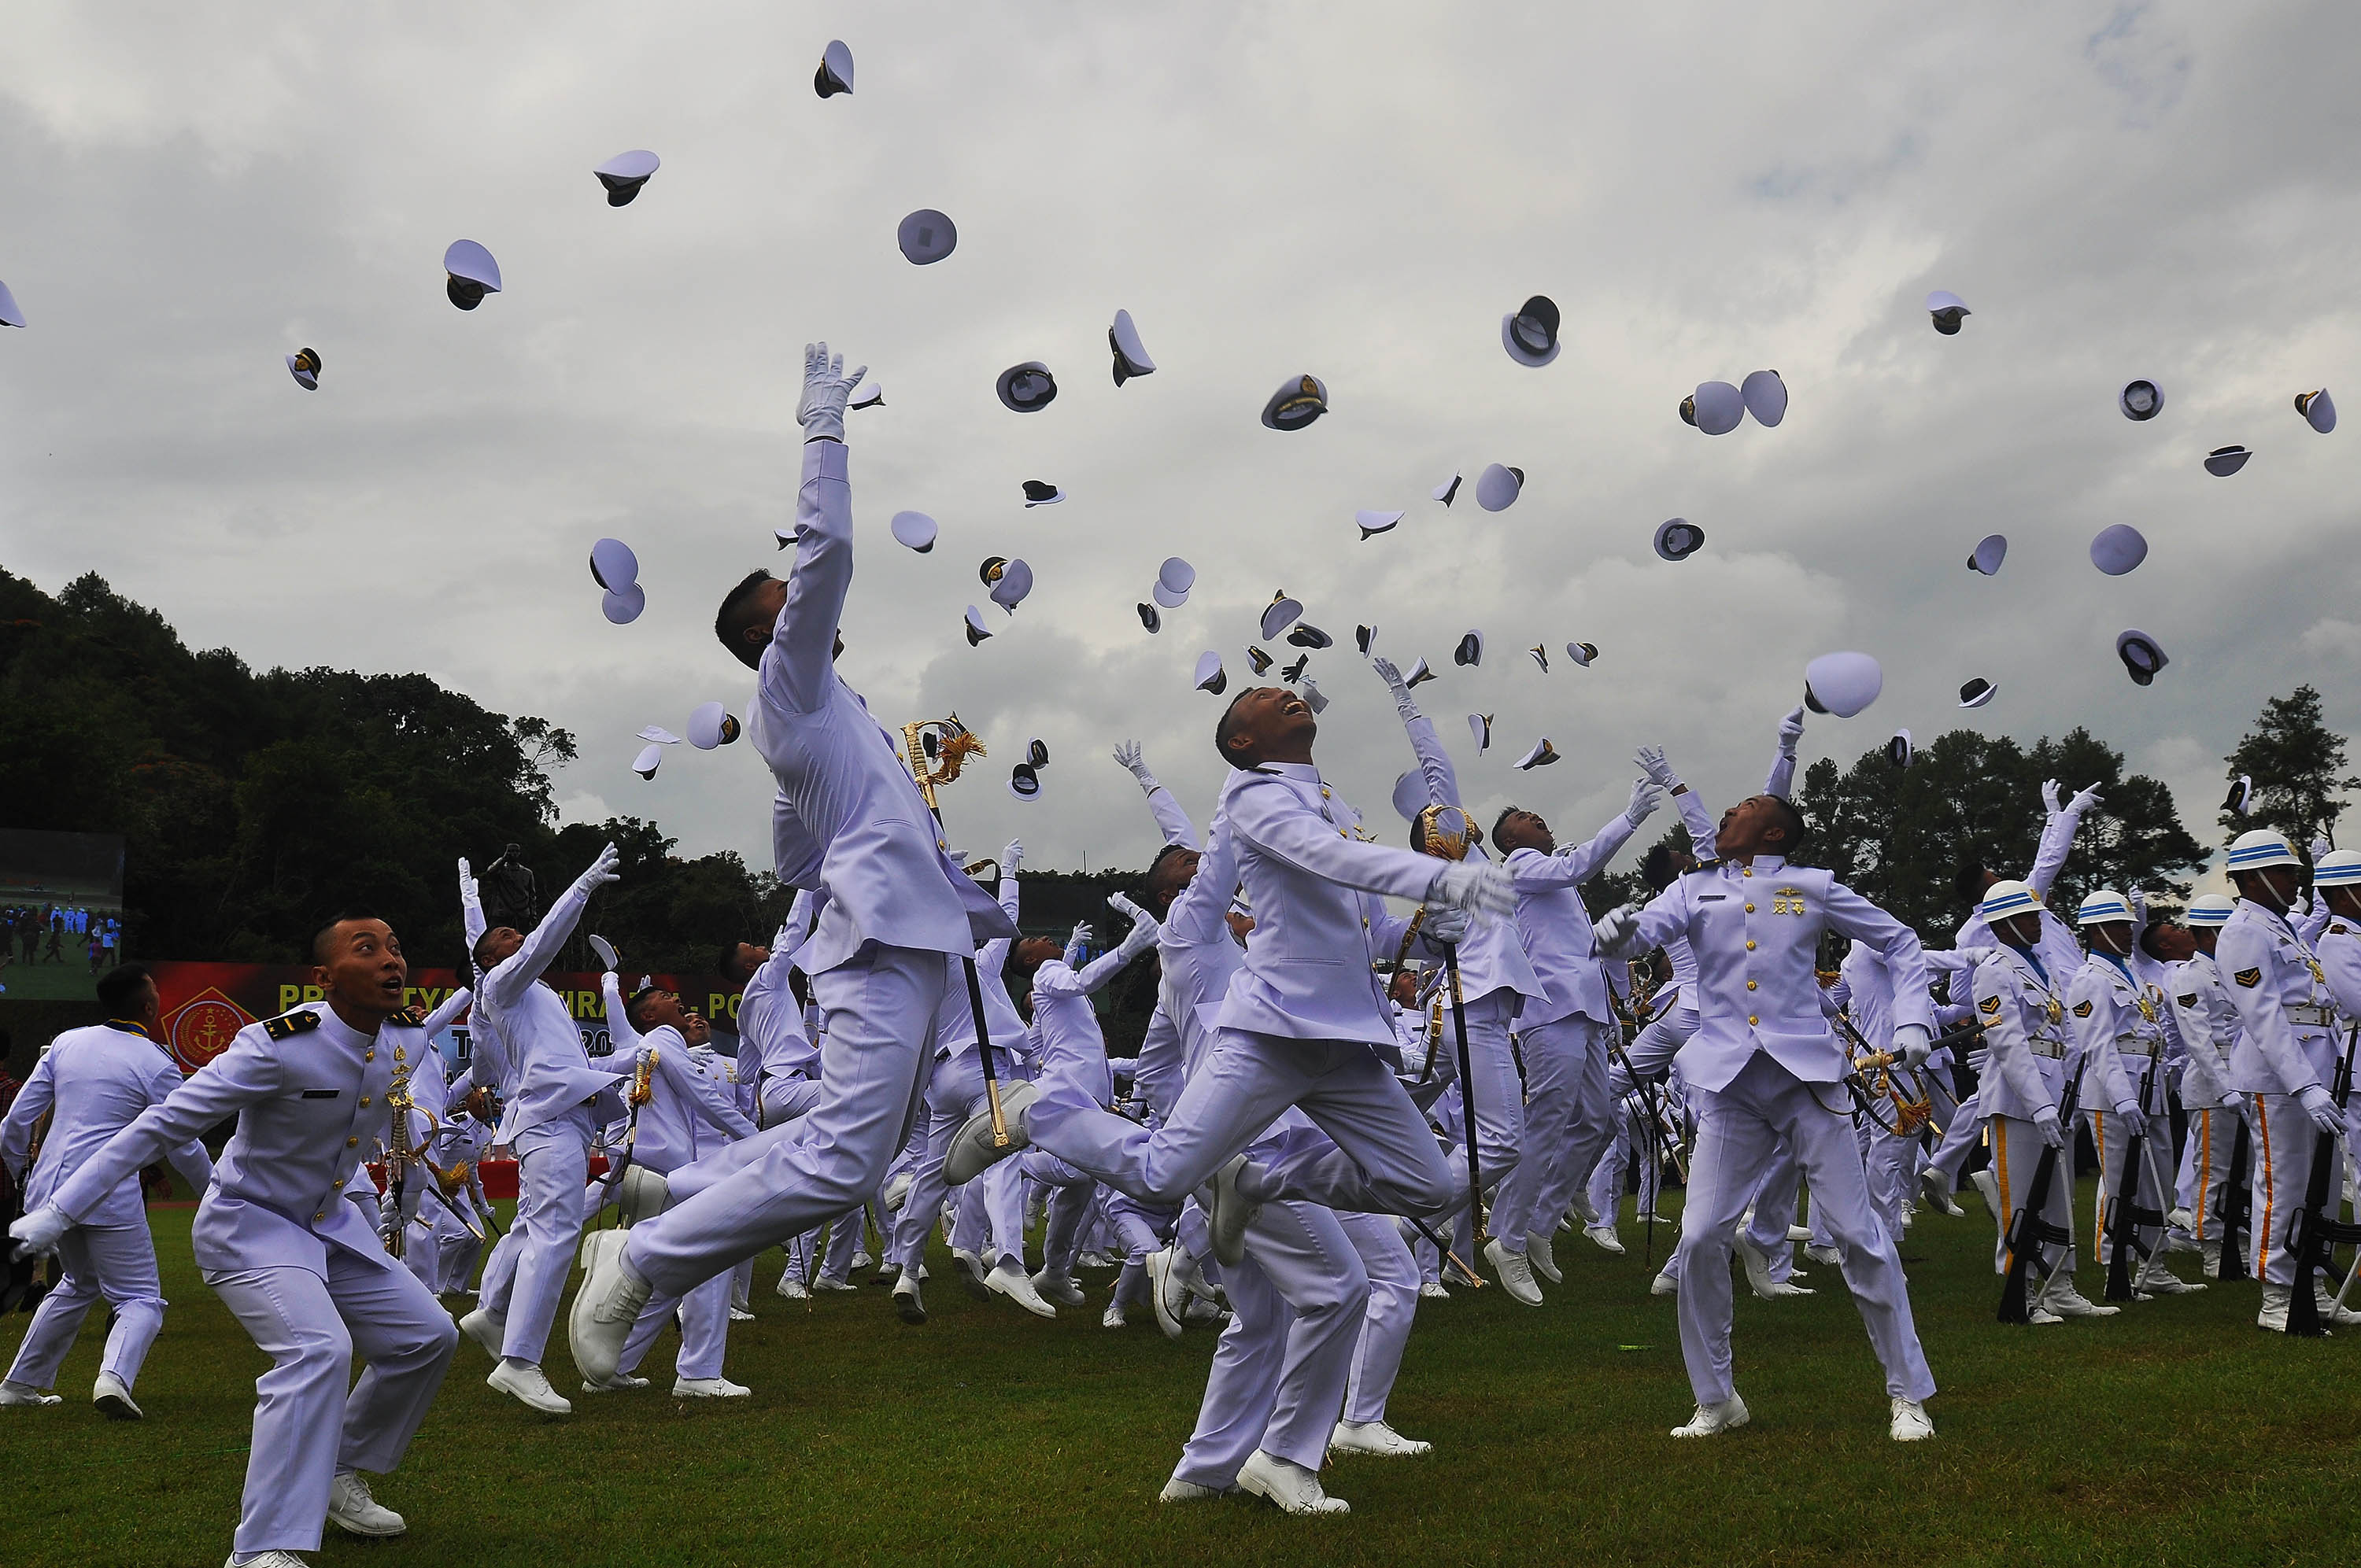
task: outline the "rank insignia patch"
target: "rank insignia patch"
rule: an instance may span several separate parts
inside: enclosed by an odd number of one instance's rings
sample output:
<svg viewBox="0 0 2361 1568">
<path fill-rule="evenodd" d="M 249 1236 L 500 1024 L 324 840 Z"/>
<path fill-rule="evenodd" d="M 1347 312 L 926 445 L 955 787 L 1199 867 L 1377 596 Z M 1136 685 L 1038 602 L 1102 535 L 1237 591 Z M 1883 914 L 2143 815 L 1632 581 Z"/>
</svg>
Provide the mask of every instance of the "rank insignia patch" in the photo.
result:
<svg viewBox="0 0 2361 1568">
<path fill-rule="evenodd" d="M 2262 970 L 2257 967 L 2240 970 L 2235 973 L 2234 978 L 2238 984 L 2246 988 L 2254 988 L 2259 985 L 2262 976 Z"/>
</svg>

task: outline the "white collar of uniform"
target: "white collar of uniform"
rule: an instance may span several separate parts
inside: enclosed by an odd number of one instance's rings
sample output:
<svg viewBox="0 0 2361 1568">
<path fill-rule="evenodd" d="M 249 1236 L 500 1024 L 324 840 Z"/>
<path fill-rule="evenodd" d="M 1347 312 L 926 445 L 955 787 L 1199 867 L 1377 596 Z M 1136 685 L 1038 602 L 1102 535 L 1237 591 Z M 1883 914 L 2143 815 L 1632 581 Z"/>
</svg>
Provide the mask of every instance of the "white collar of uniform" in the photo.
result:
<svg viewBox="0 0 2361 1568">
<path fill-rule="evenodd" d="M 2286 915 L 2273 910 L 2259 902 L 2241 896 L 2237 901 L 2238 907 L 2251 911 L 2285 934 L 2293 937 L 2292 924 Z"/>
<path fill-rule="evenodd" d="M 1768 873 L 1783 870 L 1785 864 L 1784 857 L 1764 854 L 1756 856 L 1751 863 L 1751 869 L 1756 872 Z M 1727 875 L 1742 876 L 1750 868 L 1748 864 L 1733 860 L 1721 861 Z"/>
<path fill-rule="evenodd" d="M 348 1047 L 368 1049 L 375 1044 L 375 1036 L 363 1034 L 344 1022 L 327 1003 L 313 1003 L 312 1009 L 321 1019 L 320 1033 L 328 1038 Z"/>
<path fill-rule="evenodd" d="M 1268 774 L 1312 784 L 1323 783 L 1319 769 L 1313 764 L 1277 762 L 1258 765 L 1256 771 Z"/>
</svg>

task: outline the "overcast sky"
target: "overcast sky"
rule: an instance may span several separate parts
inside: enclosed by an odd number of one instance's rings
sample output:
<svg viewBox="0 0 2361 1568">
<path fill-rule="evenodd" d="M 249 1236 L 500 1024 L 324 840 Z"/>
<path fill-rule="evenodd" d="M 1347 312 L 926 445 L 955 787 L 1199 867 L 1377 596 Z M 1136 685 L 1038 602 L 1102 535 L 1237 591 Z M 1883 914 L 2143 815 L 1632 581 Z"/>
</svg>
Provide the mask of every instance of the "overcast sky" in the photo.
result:
<svg viewBox="0 0 2361 1568">
<path fill-rule="evenodd" d="M 1217 648 L 1239 689 L 1258 609 L 1283 586 L 1340 644 L 1319 655 L 1324 769 L 1378 822 L 1408 748 L 1351 628 L 1447 672 L 1421 688 L 1484 816 L 1513 797 L 1584 836 L 1623 803 L 1634 744 L 1655 740 L 1716 806 L 1759 787 L 1773 728 L 1817 652 L 1861 648 L 1883 661 L 1884 695 L 1862 718 L 1814 720 L 1803 753 L 1849 761 L 1906 724 L 1923 742 L 1960 722 L 2026 741 L 2083 723 L 2173 786 L 2188 826 L 2210 842 L 2225 754 L 2265 698 L 2312 679 L 2339 729 L 2361 729 L 2360 347 L 2353 277 L 2361 245 L 2361 9 L 2346 5 L 1610 5 L 893 4 L 852 5 L 11 5 L 0 71 L 0 270 L 31 324 L 0 335 L 0 563 L 52 590 L 86 570 L 250 663 L 421 670 L 502 712 L 545 714 L 583 745 L 557 784 L 569 818 L 653 815 L 692 853 L 730 847 L 766 865 L 769 782 L 751 747 L 672 751 L 651 784 L 630 773 L 638 730 L 719 697 L 741 713 L 752 680 L 712 641 L 714 604 L 793 515 L 801 345 L 823 336 L 882 378 L 889 403 L 851 422 L 857 564 L 841 670 L 887 723 L 957 710 L 992 747 L 991 764 L 944 797 L 955 844 L 980 852 L 1021 831 L 1038 866 L 1143 864 L 1154 832 L 1110 746 L 1129 735 L 1202 821 L 1222 775 L 1191 663 Z M 1766 367 L 1791 389 L 1785 422 L 1707 439 L 1675 412 L 1695 384 Z M 960 633 L 985 555 L 1028 559 L 1039 586 L 979 649 Z M 605 533 L 637 547 L 649 608 L 631 627 L 606 624 L 585 557 Z M 1563 308 L 1565 352 L 1537 371 L 1502 353 L 1499 318 L 1538 291 Z M 491 248 L 507 289 L 470 314 L 446 302 L 439 258 L 461 236 Z M 1323 377 L 1334 411 L 1290 435 L 1257 421 L 1282 378 Z M 1132 609 L 1169 554 L 1197 565 L 1196 594 L 1149 637 Z M 895 225 L 919 206 L 954 216 L 958 253 L 922 269 L 897 254 Z M 642 146 L 664 164 L 632 206 L 609 209 L 591 167 Z M 999 370 L 1038 357 L 1059 376 L 1055 404 L 1019 417 L 994 399 Z M 1104 337 L 1117 307 L 1135 316 L 1158 372 L 1115 389 Z M 2089 538 L 2120 521 L 2147 532 L 2148 562 L 2119 579 L 2089 565 Z M 2150 689 L 2128 683 L 2112 648 L 2127 626 L 2158 637 L 2173 662 Z M 830 38 L 855 52 L 857 92 L 821 102 L 810 81 Z M 2352 410 L 2345 430 L 2314 435 L 2290 399 L 2324 383 Z M 1513 509 L 1477 510 L 1473 479 L 1494 460 L 1528 475 Z M 1030 736 L 1054 753 L 1037 805 L 1002 787 Z M 1708 531 L 1703 552 L 1668 565 L 1649 540 L 1675 514 Z M 886 533 L 902 508 L 939 518 L 942 543 L 922 558 Z M 2135 376 L 2164 387 L 2162 415 L 2131 424 L 2115 395 Z M 1933 288 L 1966 298 L 1966 330 L 1937 336 L 1921 305 Z M 2257 453 L 2236 477 L 2209 477 L 2200 459 L 2233 441 Z M 1987 532 L 2012 542 L 1996 579 L 1962 566 Z M 1360 543 L 1358 508 L 1408 509 L 1397 531 Z M 1510 763 L 1545 733 L 1565 760 L 1527 776 Z M 304 345 L 325 361 L 315 395 L 282 367 Z M 1996 701 L 1962 715 L 1955 692 L 1971 675 L 1998 683 Z M 1489 641 L 1480 670 L 1448 663 L 1471 627 Z M 1038 477 L 1071 499 L 1027 511 L 1019 482 Z M 1493 751 L 1475 757 L 1468 712 L 1497 714 Z M 1454 470 L 1469 482 L 1448 511 L 1426 498 Z"/>
</svg>

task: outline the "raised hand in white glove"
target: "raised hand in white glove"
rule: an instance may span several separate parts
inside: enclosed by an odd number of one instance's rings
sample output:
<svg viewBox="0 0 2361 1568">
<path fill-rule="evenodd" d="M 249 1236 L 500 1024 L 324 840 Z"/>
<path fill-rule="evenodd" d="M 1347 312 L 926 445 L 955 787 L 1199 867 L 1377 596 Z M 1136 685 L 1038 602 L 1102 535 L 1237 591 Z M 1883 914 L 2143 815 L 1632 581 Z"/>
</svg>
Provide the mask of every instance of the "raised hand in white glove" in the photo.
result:
<svg viewBox="0 0 2361 1568">
<path fill-rule="evenodd" d="M 2299 1101 L 2305 1113 L 2323 1135 L 2334 1137 L 2343 1135 L 2343 1119 L 2329 1091 L 2316 1083 L 2306 1087 L 2299 1092 Z"/>
<path fill-rule="evenodd" d="M 1655 784 L 1644 779 L 1634 783 L 1625 815 L 1630 825 L 1636 829 L 1657 809 L 1662 798 L 1661 793 Z"/>
<path fill-rule="evenodd" d="M 604 847 L 596 860 L 578 880 L 577 886 L 587 894 L 599 887 L 620 881 L 619 867 L 620 854 L 616 847 L 611 842 Z"/>
<path fill-rule="evenodd" d="M 1091 922 L 1084 920 L 1077 922 L 1071 934 L 1067 946 L 1068 951 L 1072 952 L 1087 947 L 1093 936 L 1093 927 Z"/>
<path fill-rule="evenodd" d="M 1630 949 L 1636 941 L 1640 912 L 1635 906 L 1627 904 L 1611 909 L 1599 918 L 1594 927 L 1594 946 L 1596 950 L 1608 957 L 1620 959 L 1631 957 Z"/>
<path fill-rule="evenodd" d="M 1132 773 L 1146 793 L 1152 794 L 1159 785 L 1157 781 L 1145 763 L 1142 747 L 1137 740 L 1126 740 L 1118 744 L 1114 752 L 1114 760 Z"/>
<path fill-rule="evenodd" d="M 63 1234 L 73 1226 L 64 1212 L 51 1204 L 44 1204 L 19 1218 L 9 1226 L 9 1235 L 16 1241 L 15 1256 L 21 1259 L 54 1253 Z"/>
<path fill-rule="evenodd" d="M 1020 839 L 1012 839 L 1003 849 L 999 861 L 1003 876 L 1016 874 L 1024 858 L 1024 849 Z"/>
<path fill-rule="evenodd" d="M 1914 1070 L 1923 1066 L 1931 1055 L 1930 1034 L 1923 1025 L 1905 1024 L 1894 1026 L 1890 1047 L 1892 1053 L 1902 1060 L 1906 1067 Z"/>
<path fill-rule="evenodd" d="M 2054 779 L 2044 780 L 2039 789 L 2047 815 L 2055 817 L 2062 807 L 2059 783 Z"/>
<path fill-rule="evenodd" d="M 1682 779 L 1668 766 L 1662 747 L 1642 746 L 1635 754 L 1634 761 L 1646 778 L 1668 792 L 1681 788 Z"/>
<path fill-rule="evenodd" d="M 1795 752 L 1805 728 L 1806 707 L 1799 704 L 1784 717 L 1778 728 L 1777 736 L 1778 749 L 1782 753 L 1792 757 Z"/>
<path fill-rule="evenodd" d="M 1422 928 L 1424 936 L 1434 944 L 1454 947 L 1465 938 L 1471 923 L 1467 915 L 1460 909 L 1445 906 L 1430 910 Z"/>
<path fill-rule="evenodd" d="M 1461 861 L 1445 864 L 1431 881 L 1422 900 L 1430 905 L 1439 904 L 1463 910 L 1480 919 L 1509 920 L 1514 916 L 1519 906 L 1512 874 L 1490 861 Z"/>
<path fill-rule="evenodd" d="M 2113 1112 L 2118 1119 L 2126 1137 L 2140 1137 L 2145 1130 L 2145 1117 L 2136 1103 L 2127 1101 L 2115 1105 Z"/>
<path fill-rule="evenodd" d="M 1420 718 L 1422 715 L 1398 666 L 1388 658 L 1378 656 L 1371 659 L 1371 667 L 1384 682 L 1393 696 L 1399 716 L 1406 723 Z"/>
<path fill-rule="evenodd" d="M 1107 902 L 1109 906 L 1124 916 L 1136 926 L 1144 921 L 1155 925 L 1154 917 L 1127 895 L 1119 892 L 1109 895 Z"/>
<path fill-rule="evenodd" d="M 2068 1147 L 2068 1138 L 2055 1106 L 2046 1106 L 2037 1111 L 2034 1119 L 2035 1128 L 2046 1146 L 2053 1149 L 2063 1151 Z"/>
<path fill-rule="evenodd" d="M 2094 784 L 2079 792 L 2068 802 L 2066 809 L 2079 816 L 2086 812 L 2093 806 L 2103 804 L 2098 785 Z"/>
<path fill-rule="evenodd" d="M 843 440 L 845 412 L 851 392 L 866 372 L 865 365 L 846 375 L 841 354 L 831 357 L 826 342 L 807 345 L 804 386 L 796 414 L 797 422 L 804 428 L 807 441 L 822 438 Z"/>
</svg>

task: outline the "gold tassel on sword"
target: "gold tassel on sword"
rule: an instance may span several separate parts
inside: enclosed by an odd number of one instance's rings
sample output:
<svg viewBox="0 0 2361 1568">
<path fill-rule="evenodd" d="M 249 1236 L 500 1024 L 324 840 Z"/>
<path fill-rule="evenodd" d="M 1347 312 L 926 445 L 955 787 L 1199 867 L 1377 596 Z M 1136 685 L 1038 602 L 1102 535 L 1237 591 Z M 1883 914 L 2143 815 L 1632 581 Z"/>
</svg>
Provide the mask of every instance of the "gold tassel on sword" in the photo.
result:
<svg viewBox="0 0 2361 1568">
<path fill-rule="evenodd" d="M 937 823 L 939 848 L 949 850 L 936 790 L 958 779 L 968 758 L 987 755 L 985 745 L 952 713 L 946 719 L 912 721 L 902 726 L 906 760 L 921 796 Z M 1006 1148 L 1010 1145 L 991 1047 L 978 970 L 972 953 L 968 954 L 964 965 L 994 1147 Z"/>
</svg>

